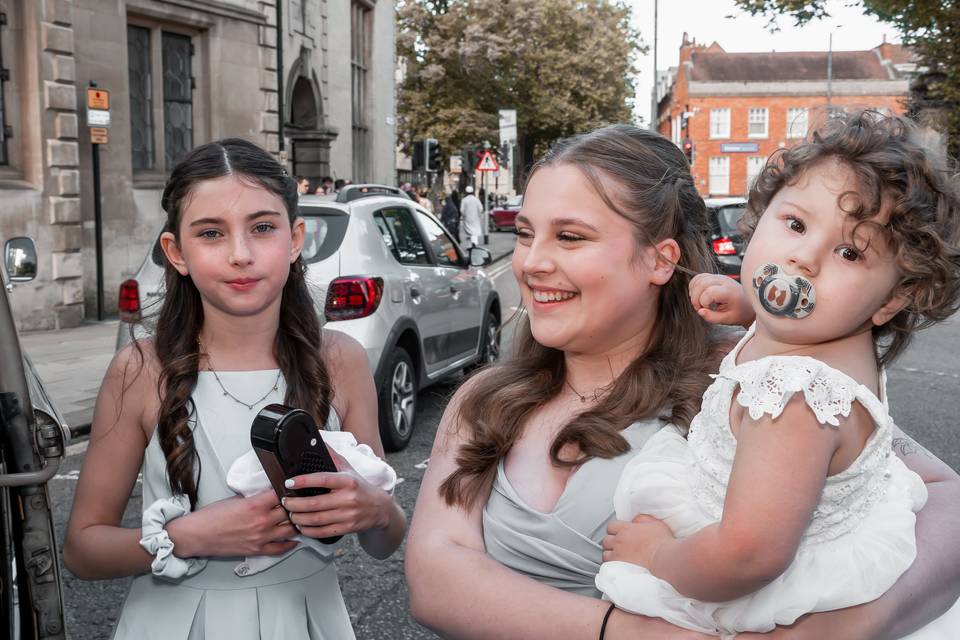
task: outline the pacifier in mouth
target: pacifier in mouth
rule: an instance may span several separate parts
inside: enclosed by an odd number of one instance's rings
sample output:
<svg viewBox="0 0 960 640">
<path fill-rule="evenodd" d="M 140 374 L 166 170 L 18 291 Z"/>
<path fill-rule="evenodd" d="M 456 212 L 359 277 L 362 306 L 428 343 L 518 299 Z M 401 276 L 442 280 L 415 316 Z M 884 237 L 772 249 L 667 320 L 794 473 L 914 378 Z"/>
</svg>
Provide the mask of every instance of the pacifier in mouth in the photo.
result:
<svg viewBox="0 0 960 640">
<path fill-rule="evenodd" d="M 782 266 L 772 263 L 768 263 L 758 268 L 753 276 L 753 286 L 757 293 L 762 306 L 770 315 L 801 319 L 811 314 L 814 310 L 816 299 L 814 288 L 810 281 L 802 277 L 788 274 Z"/>
</svg>

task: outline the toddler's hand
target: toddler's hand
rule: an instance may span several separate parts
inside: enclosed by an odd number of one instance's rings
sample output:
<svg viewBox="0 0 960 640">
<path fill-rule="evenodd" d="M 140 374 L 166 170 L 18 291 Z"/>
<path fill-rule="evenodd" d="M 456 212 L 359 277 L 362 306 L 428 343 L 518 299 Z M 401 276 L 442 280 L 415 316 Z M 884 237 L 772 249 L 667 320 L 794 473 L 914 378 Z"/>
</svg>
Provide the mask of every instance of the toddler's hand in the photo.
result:
<svg viewBox="0 0 960 640">
<path fill-rule="evenodd" d="M 643 566 L 650 569 L 651 561 L 657 550 L 663 543 L 674 540 L 672 532 L 668 526 L 661 521 L 648 515 L 639 515 L 630 522 L 612 520 L 608 526 L 608 534 L 602 541 L 603 552 L 602 557 L 603 561 L 622 561 Z"/>
<path fill-rule="evenodd" d="M 746 298 L 746 294 L 741 284 L 729 277 L 715 274 L 699 274 L 692 279 L 689 286 L 689 292 L 691 303 L 700 316 L 712 324 L 739 325 L 747 327 L 753 322 L 755 315 Z"/>
</svg>

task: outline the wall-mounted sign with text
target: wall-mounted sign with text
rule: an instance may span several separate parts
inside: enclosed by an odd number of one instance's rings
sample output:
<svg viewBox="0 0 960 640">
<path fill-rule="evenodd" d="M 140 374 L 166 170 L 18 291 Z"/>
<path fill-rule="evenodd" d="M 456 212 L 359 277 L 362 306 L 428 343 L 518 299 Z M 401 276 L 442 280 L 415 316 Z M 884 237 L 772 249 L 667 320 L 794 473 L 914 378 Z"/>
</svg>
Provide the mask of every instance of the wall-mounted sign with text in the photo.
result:
<svg viewBox="0 0 960 640">
<path fill-rule="evenodd" d="M 721 143 L 720 148 L 721 153 L 756 153 L 759 149 L 759 145 L 756 143 Z"/>
</svg>

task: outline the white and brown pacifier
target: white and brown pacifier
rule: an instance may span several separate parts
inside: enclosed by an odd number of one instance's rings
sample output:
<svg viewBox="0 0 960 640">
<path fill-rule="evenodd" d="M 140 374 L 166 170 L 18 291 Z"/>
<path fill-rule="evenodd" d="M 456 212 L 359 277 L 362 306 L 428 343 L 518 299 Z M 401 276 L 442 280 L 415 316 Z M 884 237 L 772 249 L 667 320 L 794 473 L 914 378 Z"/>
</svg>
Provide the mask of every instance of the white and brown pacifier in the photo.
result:
<svg viewBox="0 0 960 640">
<path fill-rule="evenodd" d="M 788 274 L 782 266 L 772 263 L 768 263 L 758 268 L 753 277 L 753 286 L 759 297 L 759 301 L 764 309 L 772 315 L 800 319 L 810 315 L 814 310 L 816 298 L 814 288 L 810 281 L 802 277 Z"/>
</svg>

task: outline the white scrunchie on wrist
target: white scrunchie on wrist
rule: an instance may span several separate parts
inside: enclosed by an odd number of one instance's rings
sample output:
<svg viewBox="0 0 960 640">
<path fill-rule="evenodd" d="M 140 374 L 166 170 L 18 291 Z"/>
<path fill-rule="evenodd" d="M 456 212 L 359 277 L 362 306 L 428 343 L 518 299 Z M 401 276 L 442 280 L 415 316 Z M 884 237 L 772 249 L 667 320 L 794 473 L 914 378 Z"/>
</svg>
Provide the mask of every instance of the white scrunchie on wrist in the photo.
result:
<svg viewBox="0 0 960 640">
<path fill-rule="evenodd" d="M 151 565 L 152 573 L 158 576 L 175 579 L 196 574 L 206 566 L 206 558 L 180 558 L 174 555 L 174 543 L 164 528 L 164 524 L 190 512 L 189 499 L 184 495 L 177 495 L 170 498 L 160 498 L 143 512 L 141 547 L 155 557 Z"/>
</svg>

